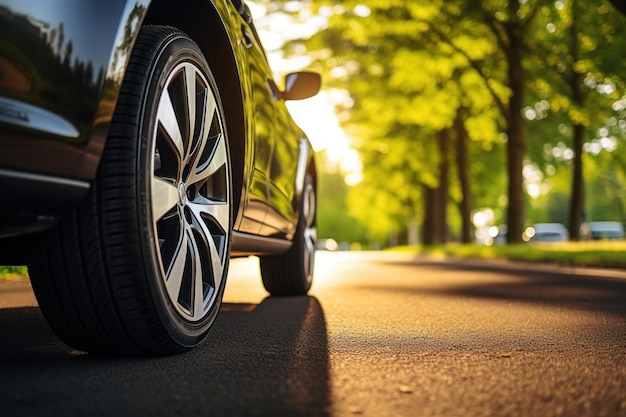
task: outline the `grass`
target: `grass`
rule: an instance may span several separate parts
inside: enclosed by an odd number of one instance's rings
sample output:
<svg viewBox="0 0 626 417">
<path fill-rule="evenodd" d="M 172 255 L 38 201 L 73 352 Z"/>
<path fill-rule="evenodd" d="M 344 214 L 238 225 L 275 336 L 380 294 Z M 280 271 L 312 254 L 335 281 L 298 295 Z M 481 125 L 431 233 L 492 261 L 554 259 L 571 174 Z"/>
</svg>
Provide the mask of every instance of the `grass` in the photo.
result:
<svg viewBox="0 0 626 417">
<path fill-rule="evenodd" d="M 458 244 L 454 243 L 425 247 L 402 247 L 391 249 L 399 251 L 409 252 L 413 251 L 419 254 L 439 255 L 489 259 L 505 259 L 535 262 L 547 262 L 565 265 L 592 267 L 626 268 L 626 241 L 591 241 L 589 242 L 572 242 L 548 244 L 542 244 L 536 243 L 528 244 L 493 246 L 487 246 L 475 244 Z"/>
<path fill-rule="evenodd" d="M 0 266 L 0 279 L 12 279 L 26 277 L 28 276 L 27 271 L 27 266 Z"/>
<path fill-rule="evenodd" d="M 463 244 L 451 243 L 443 245 L 411 247 L 405 246 L 389 249 L 390 251 L 413 252 L 421 254 L 489 259 L 505 259 L 534 262 L 547 262 L 573 266 L 590 267 L 626 268 L 626 241 L 592 241 L 588 242 L 570 242 L 554 244 L 528 244 L 493 246 L 489 246 L 474 244 Z M 0 266 L 0 279 L 11 279 L 28 276 L 26 266 Z"/>
</svg>

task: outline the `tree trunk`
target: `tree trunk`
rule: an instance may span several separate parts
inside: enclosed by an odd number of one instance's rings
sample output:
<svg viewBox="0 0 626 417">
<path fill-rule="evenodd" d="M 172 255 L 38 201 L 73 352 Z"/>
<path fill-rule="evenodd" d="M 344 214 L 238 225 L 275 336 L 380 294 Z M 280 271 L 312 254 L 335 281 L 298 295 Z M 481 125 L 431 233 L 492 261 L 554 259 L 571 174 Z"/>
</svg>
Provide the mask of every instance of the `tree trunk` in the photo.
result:
<svg viewBox="0 0 626 417">
<path fill-rule="evenodd" d="M 448 239 L 447 215 L 449 177 L 449 164 L 448 159 L 450 138 L 448 129 L 442 129 L 438 135 L 438 141 L 441 158 L 439 166 L 439 183 L 436 189 L 424 186 L 425 209 L 423 229 L 423 244 L 430 245 L 446 243 Z"/>
<path fill-rule="evenodd" d="M 448 239 L 447 211 L 449 196 L 449 178 L 450 132 L 447 128 L 440 131 L 439 136 L 439 142 L 441 159 L 439 168 L 440 182 L 438 197 L 438 203 L 441 214 L 437 227 L 438 238 L 441 243 L 446 243 Z"/>
<path fill-rule="evenodd" d="M 569 229 L 571 241 L 578 241 L 581 224 L 583 220 L 584 202 L 585 197 L 584 186 L 583 163 L 583 147 L 585 132 L 585 126 L 579 123 L 574 123 L 573 142 L 574 152 L 573 171 L 569 217 Z M 584 90 L 584 77 L 572 66 L 571 71 L 570 87 L 572 92 L 572 99 L 576 106 L 580 108 L 584 108 L 586 96 Z M 573 1 L 571 6 L 573 23 L 570 28 L 571 49 L 571 53 L 573 57 L 573 62 L 577 62 L 580 55 L 580 46 L 578 38 L 578 26 L 576 22 L 579 12 L 577 2 Z"/>
<path fill-rule="evenodd" d="M 572 192 L 570 204 L 570 209 L 569 228 L 571 241 L 578 241 L 580 228 L 583 220 L 584 202 L 584 181 L 582 157 L 585 127 L 579 124 L 574 124 L 574 149 L 575 155 L 574 160 L 572 184 Z"/>
<path fill-rule="evenodd" d="M 505 26 L 509 41 L 509 48 L 507 52 L 509 85 L 512 92 L 509 103 L 506 132 L 508 136 L 507 149 L 508 193 L 507 224 L 508 228 L 507 243 L 521 243 L 525 217 L 525 195 L 523 187 L 523 160 L 525 153 L 524 130 L 524 121 L 522 115 L 524 88 L 524 77 L 522 64 L 523 32 L 518 24 L 510 23 Z"/>
<path fill-rule="evenodd" d="M 456 134 L 456 160 L 458 172 L 458 177 L 460 184 L 462 196 L 461 195 L 460 212 L 462 223 L 461 239 L 462 243 L 471 243 L 473 240 L 472 232 L 471 211 L 472 199 L 470 187 L 469 168 L 469 158 L 467 146 L 468 134 L 464 122 L 466 110 L 459 108 L 455 119 L 454 126 Z"/>
<path fill-rule="evenodd" d="M 424 185 L 425 213 L 424 212 L 423 234 L 423 245 L 434 245 L 442 242 L 438 239 L 437 228 L 436 226 L 440 221 L 441 212 L 438 208 L 438 202 L 437 193 L 440 189 L 434 189 Z"/>
<path fill-rule="evenodd" d="M 419 236 L 418 223 L 415 214 L 412 214 L 409 221 L 407 235 L 407 244 L 410 246 L 415 246 L 419 245 Z"/>
</svg>

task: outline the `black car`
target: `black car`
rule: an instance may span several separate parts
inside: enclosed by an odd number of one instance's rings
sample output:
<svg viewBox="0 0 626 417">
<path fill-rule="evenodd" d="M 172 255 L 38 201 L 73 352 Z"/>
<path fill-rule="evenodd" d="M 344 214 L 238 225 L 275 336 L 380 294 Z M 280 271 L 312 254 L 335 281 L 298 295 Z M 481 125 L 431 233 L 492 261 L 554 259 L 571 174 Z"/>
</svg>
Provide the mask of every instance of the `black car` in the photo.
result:
<svg viewBox="0 0 626 417">
<path fill-rule="evenodd" d="M 160 355 L 181 352 L 198 345 L 207 335 L 219 311 L 230 257 L 259 255 L 263 284 L 271 295 L 305 295 L 311 286 L 316 238 L 316 169 L 311 144 L 289 115 L 284 102 L 314 96 L 320 88 L 320 75 L 310 72 L 289 73 L 282 89 L 275 82 L 246 5 L 240 0 L 156 0 L 130 1 L 36 0 L 26 1 L 0 0 L 0 265 L 27 265 L 39 306 L 55 333 L 67 344 L 79 350 L 105 354 Z"/>
</svg>

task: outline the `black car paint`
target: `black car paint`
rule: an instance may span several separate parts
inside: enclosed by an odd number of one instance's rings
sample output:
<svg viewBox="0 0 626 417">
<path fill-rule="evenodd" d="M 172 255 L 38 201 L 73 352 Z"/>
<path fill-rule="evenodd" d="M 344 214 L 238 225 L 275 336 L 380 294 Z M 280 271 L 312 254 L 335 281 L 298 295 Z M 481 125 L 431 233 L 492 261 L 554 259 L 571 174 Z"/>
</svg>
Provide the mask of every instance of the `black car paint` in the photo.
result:
<svg viewBox="0 0 626 417">
<path fill-rule="evenodd" d="M 4 203 L 0 205 L 0 238 L 46 227 L 65 211 L 79 202 L 95 176 L 129 56 L 140 27 L 146 24 L 171 25 L 185 31 L 203 50 L 221 88 L 231 145 L 236 216 L 232 251 L 234 255 L 286 249 L 295 226 L 304 170 L 312 163 L 313 153 L 306 137 L 290 119 L 280 97 L 272 93 L 275 88 L 270 69 L 245 5 L 238 0 L 190 1 L 128 1 L 86 2 L 79 0 L 65 0 L 61 8 L 53 9 L 46 0 L 29 1 L 1 0 L 0 8 L 0 67 L 4 73 L 11 72 L 15 77 L 0 79 L 0 190 Z M 30 127 L 23 119 L 28 119 L 29 106 L 35 106 L 64 128 L 54 128 L 45 123 Z M 7 264 L 13 256 L 11 240 L 0 239 L 0 261 Z M 280 126 L 287 134 L 273 135 L 273 126 Z M 276 239 L 263 241 L 247 234 L 251 233 Z M 290 149 L 301 149 L 299 158 Z"/>
<path fill-rule="evenodd" d="M 0 166 L 79 180 L 90 180 L 94 178 L 119 89 L 119 79 L 122 74 L 115 70 L 118 64 L 125 64 L 140 22 L 145 14 L 145 5 L 137 4 L 129 11 L 124 1 L 96 2 L 65 1 L 65 7 L 50 10 L 45 1 L 9 2 L 0 6 L 0 37 L 4 40 L 0 54 L 5 74 L 10 73 L 15 75 L 0 84 L 0 93 L 3 119 Z M 48 113 L 49 117 L 65 123 L 66 129 L 54 129 L 50 123 L 33 121 L 29 111 L 22 109 L 19 105 L 32 105 Z M 15 99 L 13 107 L 6 99 Z"/>
</svg>

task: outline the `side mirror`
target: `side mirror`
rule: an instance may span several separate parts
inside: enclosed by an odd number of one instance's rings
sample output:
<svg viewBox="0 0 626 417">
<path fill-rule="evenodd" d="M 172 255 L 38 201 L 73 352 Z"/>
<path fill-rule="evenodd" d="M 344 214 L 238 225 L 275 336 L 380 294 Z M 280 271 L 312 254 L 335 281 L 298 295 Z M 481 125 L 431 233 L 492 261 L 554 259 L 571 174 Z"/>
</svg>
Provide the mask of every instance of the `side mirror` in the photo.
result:
<svg viewBox="0 0 626 417">
<path fill-rule="evenodd" d="M 280 97 L 285 100 L 299 100 L 309 98 L 315 95 L 320 91 L 321 85 L 321 77 L 319 73 L 303 71 L 301 72 L 291 73 L 285 76 L 285 90 L 280 93 Z"/>
</svg>

